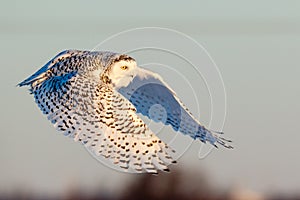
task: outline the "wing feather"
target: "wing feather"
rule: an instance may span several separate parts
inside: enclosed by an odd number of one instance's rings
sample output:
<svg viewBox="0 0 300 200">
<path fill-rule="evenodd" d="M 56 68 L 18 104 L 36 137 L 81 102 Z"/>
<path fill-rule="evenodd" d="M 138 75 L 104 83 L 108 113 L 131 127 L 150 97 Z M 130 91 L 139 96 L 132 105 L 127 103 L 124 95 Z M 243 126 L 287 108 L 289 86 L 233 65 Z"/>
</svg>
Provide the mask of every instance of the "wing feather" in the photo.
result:
<svg viewBox="0 0 300 200">
<path fill-rule="evenodd" d="M 59 131 L 75 140 L 80 142 L 91 152 L 96 156 L 101 156 L 110 160 L 110 162 L 120 167 L 123 171 L 157 173 L 160 170 L 168 171 L 168 165 L 173 162 L 172 155 L 167 152 L 170 148 L 157 137 L 137 115 L 135 107 L 125 98 L 109 85 L 104 84 L 96 77 L 94 73 L 81 73 L 71 72 L 59 76 L 57 75 L 43 77 L 42 80 L 34 78 L 30 82 L 33 95 L 38 106 Z"/>
<path fill-rule="evenodd" d="M 167 125 L 171 125 L 174 130 L 190 136 L 195 139 L 198 139 L 205 143 L 207 141 L 216 146 L 217 143 L 222 145 L 228 148 L 233 148 L 226 142 L 231 142 L 219 136 L 219 132 L 214 132 L 207 129 L 203 126 L 200 123 L 188 110 L 185 106 L 179 99 L 176 94 L 162 79 L 159 75 L 147 70 L 140 68 L 132 82 L 126 87 L 121 87 L 118 91 L 132 103 L 136 108 L 137 112 L 157 122 L 161 122 Z"/>
</svg>

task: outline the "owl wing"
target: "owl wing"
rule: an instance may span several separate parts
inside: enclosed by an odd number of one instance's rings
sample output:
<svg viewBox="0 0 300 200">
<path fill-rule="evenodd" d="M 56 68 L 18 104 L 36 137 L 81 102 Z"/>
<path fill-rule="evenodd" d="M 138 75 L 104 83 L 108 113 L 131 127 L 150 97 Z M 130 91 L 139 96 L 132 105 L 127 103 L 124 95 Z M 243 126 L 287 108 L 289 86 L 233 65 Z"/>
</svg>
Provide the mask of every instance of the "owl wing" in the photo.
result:
<svg viewBox="0 0 300 200">
<path fill-rule="evenodd" d="M 18 86 L 22 86 L 29 85 L 33 83 L 37 84 L 38 83 L 44 80 L 46 74 L 48 70 L 49 70 L 57 65 L 61 64 L 61 61 L 72 56 L 76 54 L 82 54 L 82 51 L 74 50 L 66 50 L 64 51 L 63 51 L 58 54 L 35 73 L 31 76 L 22 82 L 18 84 Z"/>
<path fill-rule="evenodd" d="M 216 144 L 218 143 L 227 148 L 233 148 L 226 142 L 231 142 L 221 137 L 220 136 L 221 132 L 214 132 L 207 129 L 199 123 L 199 121 L 193 117 L 193 116 L 179 99 L 176 94 L 162 79 L 159 75 L 145 69 L 139 68 L 137 74 L 131 83 L 126 87 L 119 88 L 119 92 L 131 102 L 136 108 L 137 112 L 157 122 L 161 122 L 167 125 L 171 125 L 174 130 L 190 136 L 195 139 L 198 139 L 205 143 L 207 141 L 217 147 Z"/>
<path fill-rule="evenodd" d="M 136 115 L 136 111 L 133 105 L 126 99 L 109 85 L 103 84 L 100 80 L 99 73 L 97 77 L 94 72 L 77 73 L 79 72 L 71 72 L 63 75 L 47 77 L 43 76 L 39 78 L 34 77 L 34 81 L 27 81 L 30 86 L 36 102 L 41 110 L 60 132 L 83 144 L 96 156 L 102 156 L 109 159 L 112 163 L 121 167 L 124 171 L 156 173 L 159 170 L 168 171 L 168 165 L 174 162 L 171 155 L 175 152 L 152 133 L 144 122 Z"/>
</svg>

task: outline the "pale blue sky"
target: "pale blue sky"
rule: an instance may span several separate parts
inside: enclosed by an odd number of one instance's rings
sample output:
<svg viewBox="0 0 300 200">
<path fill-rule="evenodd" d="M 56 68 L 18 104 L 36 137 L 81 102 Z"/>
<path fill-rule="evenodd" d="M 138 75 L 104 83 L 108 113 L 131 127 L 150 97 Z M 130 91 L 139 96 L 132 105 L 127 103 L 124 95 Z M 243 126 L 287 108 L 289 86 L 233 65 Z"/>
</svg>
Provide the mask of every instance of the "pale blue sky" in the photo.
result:
<svg viewBox="0 0 300 200">
<path fill-rule="evenodd" d="M 175 29 L 191 36 L 205 47 L 219 67 L 224 80 L 228 99 L 227 108 L 228 112 L 224 129 L 228 137 L 233 139 L 236 148 L 232 151 L 220 149 L 203 160 L 196 159 L 200 144 L 195 142 L 179 162 L 179 167 L 183 170 L 204 168 L 216 183 L 222 187 L 236 184 L 258 191 L 267 192 L 275 190 L 286 191 L 299 189 L 300 179 L 296 176 L 300 167 L 299 150 L 300 78 L 299 58 L 300 46 L 300 1 L 222 1 L 193 1 L 178 4 L 171 1 L 148 1 L 115 2 L 109 1 L 102 3 L 98 1 L 1 1 L 0 11 L 1 71 L 1 89 L 3 93 L 1 102 L 0 157 L 1 161 L 0 174 L 0 192 L 23 188 L 34 191 L 62 193 L 72 184 L 93 189 L 94 184 L 100 184 L 109 191 L 113 191 L 120 181 L 134 179 L 134 175 L 121 174 L 103 166 L 97 162 L 79 145 L 59 134 L 39 111 L 32 98 L 24 88 L 18 88 L 14 86 L 39 68 L 58 52 L 64 49 L 91 49 L 111 35 L 130 28 L 149 26 L 157 26 Z M 173 83 L 175 90 L 181 91 L 180 84 Z M 206 124 L 208 116 L 203 119 Z M 188 101 L 186 97 L 181 98 Z"/>
</svg>

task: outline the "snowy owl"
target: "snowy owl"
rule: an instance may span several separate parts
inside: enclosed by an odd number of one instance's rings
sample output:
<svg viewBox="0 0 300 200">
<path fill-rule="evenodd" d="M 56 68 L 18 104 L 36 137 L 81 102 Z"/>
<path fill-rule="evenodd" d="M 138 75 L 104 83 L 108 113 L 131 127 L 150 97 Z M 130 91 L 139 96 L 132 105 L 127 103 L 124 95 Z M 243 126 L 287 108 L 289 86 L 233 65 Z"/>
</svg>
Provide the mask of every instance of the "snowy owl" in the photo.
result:
<svg viewBox="0 0 300 200">
<path fill-rule="evenodd" d="M 102 156 L 110 160 L 110 162 L 120 167 L 122 171 L 156 173 L 160 171 L 169 171 L 168 165 L 177 162 L 173 159 L 175 151 L 157 137 L 139 117 L 138 112 L 152 120 L 169 125 L 175 130 L 205 143 L 207 141 L 216 147 L 220 144 L 225 147 L 232 148 L 228 143 L 230 141 L 220 137 L 221 132 L 210 131 L 200 124 L 180 101 L 173 90 L 167 85 L 159 75 L 137 66 L 136 60 L 127 55 L 104 51 L 92 51 L 66 50 L 56 56 L 30 77 L 17 85 L 20 86 L 30 86 L 30 91 L 33 95 L 38 106 L 59 131 L 84 145 L 96 156 Z"/>
</svg>

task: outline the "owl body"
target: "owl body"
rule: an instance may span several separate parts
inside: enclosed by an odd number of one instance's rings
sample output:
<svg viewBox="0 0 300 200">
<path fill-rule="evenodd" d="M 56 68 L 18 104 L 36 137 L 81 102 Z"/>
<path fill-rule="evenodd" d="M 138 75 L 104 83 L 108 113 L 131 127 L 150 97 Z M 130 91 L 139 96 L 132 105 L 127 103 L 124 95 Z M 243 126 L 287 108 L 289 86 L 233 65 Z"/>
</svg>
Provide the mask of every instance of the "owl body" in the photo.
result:
<svg viewBox="0 0 300 200">
<path fill-rule="evenodd" d="M 168 165 L 175 162 L 173 158 L 174 150 L 157 137 L 142 120 L 137 113 L 159 122 L 172 126 L 174 130 L 190 136 L 203 142 L 207 141 L 215 146 L 220 144 L 228 148 L 232 148 L 224 138 L 220 137 L 218 133 L 210 131 L 199 123 L 179 100 L 175 93 L 162 79 L 159 75 L 147 70 L 138 67 L 135 59 L 127 55 L 110 52 L 68 50 L 60 53 L 34 74 L 19 84 L 19 86 L 29 86 L 37 104 L 41 110 L 55 126 L 57 130 L 83 144 L 96 156 L 101 156 L 106 158 L 112 163 L 120 167 L 123 171 L 157 173 L 158 170 L 168 171 Z M 157 109 L 157 113 L 165 113 L 163 117 L 153 115 L 152 109 Z"/>
</svg>

